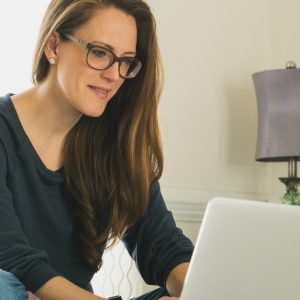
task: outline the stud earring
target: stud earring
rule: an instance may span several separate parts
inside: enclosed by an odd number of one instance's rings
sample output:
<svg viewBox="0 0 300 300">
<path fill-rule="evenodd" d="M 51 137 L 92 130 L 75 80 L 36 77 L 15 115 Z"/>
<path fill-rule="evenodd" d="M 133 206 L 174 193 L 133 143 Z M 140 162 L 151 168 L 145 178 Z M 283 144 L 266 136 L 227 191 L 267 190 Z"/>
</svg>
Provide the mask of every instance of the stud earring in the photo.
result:
<svg viewBox="0 0 300 300">
<path fill-rule="evenodd" d="M 50 58 L 49 61 L 49 63 L 53 65 L 54 63 L 55 65 L 56 61 L 54 58 Z"/>
</svg>

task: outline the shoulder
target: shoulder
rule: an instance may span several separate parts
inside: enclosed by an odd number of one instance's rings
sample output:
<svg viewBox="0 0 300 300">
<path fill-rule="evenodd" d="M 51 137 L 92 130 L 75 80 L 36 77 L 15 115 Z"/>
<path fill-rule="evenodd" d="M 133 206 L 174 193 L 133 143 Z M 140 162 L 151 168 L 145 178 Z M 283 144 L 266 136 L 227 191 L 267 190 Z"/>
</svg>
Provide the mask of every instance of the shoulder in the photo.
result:
<svg viewBox="0 0 300 300">
<path fill-rule="evenodd" d="M 9 120 L 10 120 L 12 116 L 11 105 L 12 105 L 10 96 L 12 95 L 10 94 L 5 95 L 7 96 L 1 96 L 0 99 L 0 120 L 1 124 L 0 129 L 0 134 L 7 126 L 9 122 L 10 124 Z M 7 125 L 6 126 L 2 126 L 5 125 Z"/>
<path fill-rule="evenodd" d="M 9 93 L 3 96 L 0 96 L 0 112 L 2 112 L 2 113 L 6 111 L 9 106 L 9 102 L 11 101 L 11 96 L 14 94 Z"/>
<path fill-rule="evenodd" d="M 11 97 L 12 94 L 8 94 L 5 96 L 0 97 L 0 139 L 4 145 L 13 141 L 16 141 L 21 142 L 20 139 L 22 135 L 20 133 L 20 126 L 18 122 L 18 117 L 15 111 L 10 97 Z"/>
<path fill-rule="evenodd" d="M 19 123 L 18 122 L 18 118 L 13 106 L 12 102 L 10 98 L 11 94 L 5 95 L 7 96 L 0 97 L 0 141 L 1 151 L 0 155 L 1 155 L 3 160 L 3 155 L 7 157 L 13 155 L 18 152 L 21 146 L 23 145 L 24 141 Z"/>
<path fill-rule="evenodd" d="M 161 190 L 160 185 L 158 181 L 156 181 L 151 184 L 149 192 L 149 200 L 147 212 L 148 213 L 154 212 L 158 209 L 165 211 L 167 209 L 166 206 Z"/>
</svg>

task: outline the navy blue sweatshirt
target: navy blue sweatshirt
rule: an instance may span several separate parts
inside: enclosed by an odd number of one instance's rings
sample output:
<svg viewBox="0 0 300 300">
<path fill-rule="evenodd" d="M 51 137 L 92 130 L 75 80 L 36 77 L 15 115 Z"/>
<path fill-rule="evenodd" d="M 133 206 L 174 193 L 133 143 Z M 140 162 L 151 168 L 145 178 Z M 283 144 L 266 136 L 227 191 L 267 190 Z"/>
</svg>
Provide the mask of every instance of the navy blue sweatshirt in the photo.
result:
<svg viewBox="0 0 300 300">
<path fill-rule="evenodd" d="M 27 289 L 34 292 L 50 279 L 55 276 L 59 275 L 64 277 L 80 287 L 87 289 L 94 273 L 84 264 L 81 258 L 79 246 L 74 235 L 74 224 L 75 220 L 69 205 L 70 201 L 64 191 L 64 179 L 63 168 L 55 172 L 46 168 L 32 145 L 21 124 L 9 95 L 0 98 L 0 268 L 10 272 L 17 276 Z M 178 264 L 189 261 L 193 250 L 193 246 L 190 240 L 184 236 L 181 230 L 177 228 L 172 215 L 167 209 L 160 191 L 159 183 L 157 182 L 151 185 L 148 207 L 145 215 L 134 224 L 123 238 L 124 244 L 135 261 L 142 276 L 147 283 L 164 286 L 169 273 Z"/>
</svg>

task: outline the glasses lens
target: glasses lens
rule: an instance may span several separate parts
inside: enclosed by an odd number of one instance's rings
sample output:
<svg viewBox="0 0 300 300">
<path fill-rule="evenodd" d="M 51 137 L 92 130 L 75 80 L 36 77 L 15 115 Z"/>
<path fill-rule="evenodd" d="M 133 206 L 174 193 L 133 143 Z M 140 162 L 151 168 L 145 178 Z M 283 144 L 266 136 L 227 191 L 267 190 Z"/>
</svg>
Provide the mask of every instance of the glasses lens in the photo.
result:
<svg viewBox="0 0 300 300">
<path fill-rule="evenodd" d="M 138 59 L 134 58 L 124 58 L 120 64 L 120 75 L 125 78 L 133 78 L 137 75 L 141 68 L 141 63 Z"/>
<path fill-rule="evenodd" d="M 89 50 L 87 61 L 88 59 L 88 64 L 93 68 L 100 70 L 103 70 L 107 68 L 111 63 L 113 59 L 113 57 L 111 53 L 105 49 L 100 47 L 94 47 Z"/>
<path fill-rule="evenodd" d="M 114 55 L 108 50 L 104 48 L 100 47 L 94 47 L 89 49 L 87 60 L 88 65 L 93 68 L 99 70 L 104 70 L 110 67 L 114 62 Z M 137 75 L 140 70 L 142 65 L 140 61 L 134 57 L 122 57 L 119 61 L 120 67 L 119 65 L 119 69 L 120 75 L 124 78 L 133 78 Z"/>
</svg>

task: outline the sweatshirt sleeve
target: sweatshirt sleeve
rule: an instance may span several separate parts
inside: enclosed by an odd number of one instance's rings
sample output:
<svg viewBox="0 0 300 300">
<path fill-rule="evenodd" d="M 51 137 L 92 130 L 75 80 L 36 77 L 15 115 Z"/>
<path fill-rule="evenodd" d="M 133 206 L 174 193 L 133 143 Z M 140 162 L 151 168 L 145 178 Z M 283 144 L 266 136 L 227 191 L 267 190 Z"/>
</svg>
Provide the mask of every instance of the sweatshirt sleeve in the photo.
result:
<svg viewBox="0 0 300 300">
<path fill-rule="evenodd" d="M 136 263 L 140 273 L 144 280 L 149 284 L 162 286 L 166 286 L 166 281 L 170 272 L 179 264 L 190 261 L 193 250 L 193 243 L 183 234 L 182 230 L 177 227 L 172 214 L 167 208 L 161 193 L 159 183 L 156 182 L 151 185 L 148 208 L 145 214 L 127 233 L 123 239 L 125 246 Z"/>
<path fill-rule="evenodd" d="M 0 268 L 4 270 L 12 273 L 25 285 L 26 289 L 34 292 L 47 281 L 58 274 L 49 266 L 48 259 L 46 252 L 42 250 L 33 248 L 24 233 L 16 211 L 14 205 L 14 201 L 11 193 L 8 187 L 7 180 L 7 162 L 5 149 L 2 143 L 0 141 Z"/>
</svg>

